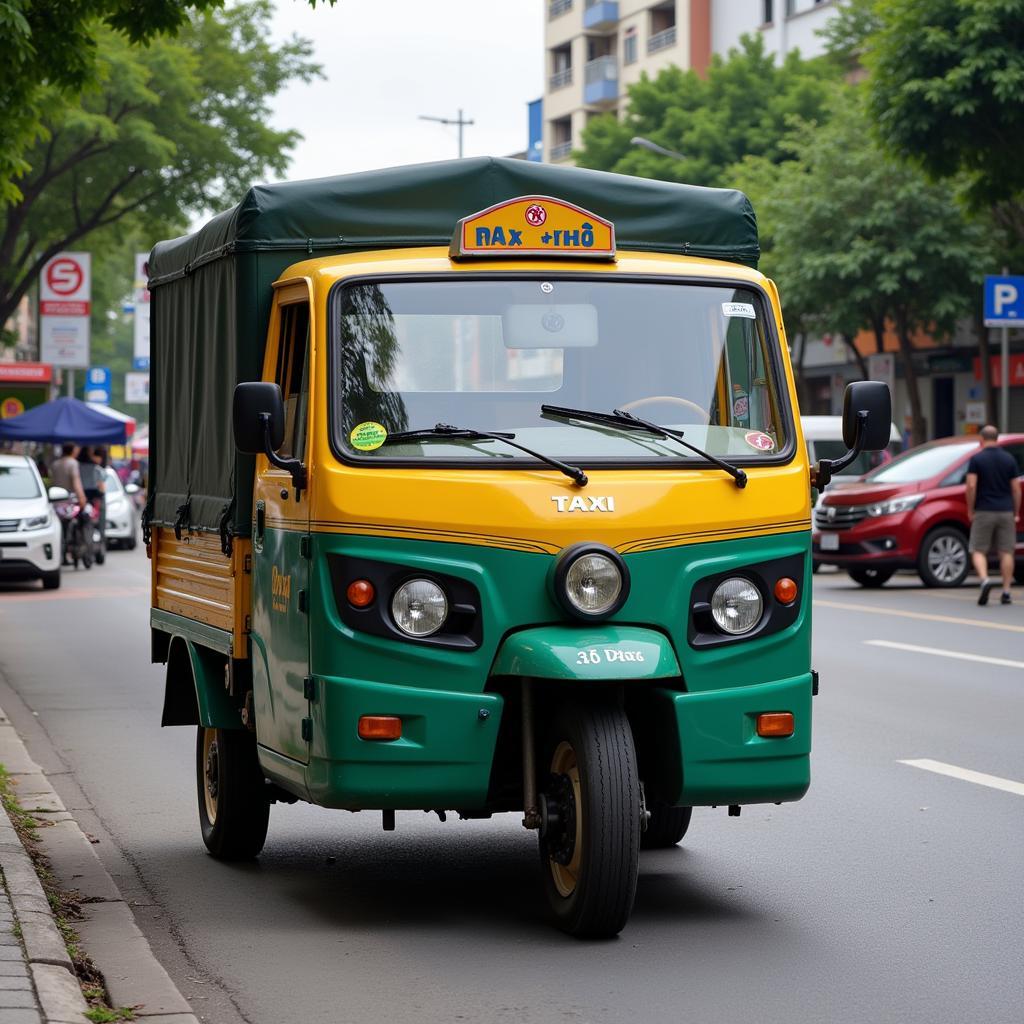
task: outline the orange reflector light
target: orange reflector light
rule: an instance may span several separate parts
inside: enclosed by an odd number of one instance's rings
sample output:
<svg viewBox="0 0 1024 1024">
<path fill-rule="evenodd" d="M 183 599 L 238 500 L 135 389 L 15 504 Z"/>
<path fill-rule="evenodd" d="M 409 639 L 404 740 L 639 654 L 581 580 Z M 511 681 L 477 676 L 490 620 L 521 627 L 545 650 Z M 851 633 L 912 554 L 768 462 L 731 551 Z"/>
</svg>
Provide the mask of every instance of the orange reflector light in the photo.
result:
<svg viewBox="0 0 1024 1024">
<path fill-rule="evenodd" d="M 358 734 L 360 738 L 367 740 L 396 740 L 400 738 L 402 733 L 402 721 L 400 717 L 380 715 L 366 715 L 360 717 L 358 724 Z"/>
<path fill-rule="evenodd" d="M 757 734 L 761 737 L 788 737 L 794 734 L 794 715 L 790 712 L 776 712 L 774 713 L 762 713 L 757 716 Z"/>
<path fill-rule="evenodd" d="M 792 578 L 784 577 L 776 581 L 774 588 L 774 597 L 782 604 L 790 604 L 796 599 L 798 592 L 797 584 Z"/>
<path fill-rule="evenodd" d="M 365 608 L 372 604 L 375 598 L 375 589 L 373 585 L 369 580 L 363 579 L 357 579 L 350 583 L 345 594 L 350 604 L 357 608 Z"/>
</svg>

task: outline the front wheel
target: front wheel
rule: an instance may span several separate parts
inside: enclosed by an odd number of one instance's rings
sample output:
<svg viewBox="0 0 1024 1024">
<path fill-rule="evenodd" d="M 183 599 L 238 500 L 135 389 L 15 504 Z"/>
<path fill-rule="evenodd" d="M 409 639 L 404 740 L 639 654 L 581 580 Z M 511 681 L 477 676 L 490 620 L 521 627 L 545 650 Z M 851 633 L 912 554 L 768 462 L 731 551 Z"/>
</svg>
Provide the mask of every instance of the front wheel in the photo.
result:
<svg viewBox="0 0 1024 1024">
<path fill-rule="evenodd" d="M 641 795 L 634 744 L 626 714 L 617 707 L 602 705 L 568 705 L 555 716 L 547 736 L 543 766 L 547 772 L 542 799 L 543 826 L 540 841 L 546 897 L 561 930 L 579 938 L 610 938 L 623 929 L 633 907 L 638 874 L 641 821 Z"/>
<path fill-rule="evenodd" d="M 918 559 L 918 572 L 926 587 L 948 588 L 961 586 L 968 575 L 970 564 L 967 539 L 963 532 L 953 527 L 939 527 L 927 535 L 921 547 Z"/>
<path fill-rule="evenodd" d="M 889 569 L 885 570 L 871 567 L 848 569 L 848 575 L 853 581 L 866 588 L 881 588 L 893 575 L 895 570 Z"/>
<path fill-rule="evenodd" d="M 692 814 L 692 807 L 675 807 L 653 802 L 650 808 L 650 816 L 646 830 L 642 833 L 641 846 L 645 849 L 661 849 L 673 847 L 681 841 L 688 830 Z"/>
<path fill-rule="evenodd" d="M 61 584 L 61 570 L 59 568 L 50 572 L 47 572 L 42 575 L 42 585 L 45 590 L 54 590 L 59 588 Z"/>
<path fill-rule="evenodd" d="M 210 853 L 218 859 L 231 861 L 251 859 L 259 854 L 265 843 L 269 819 L 269 802 L 265 794 L 265 782 L 258 763 L 255 736 L 246 730 L 207 728 L 200 725 L 197 738 L 196 763 L 199 814 L 203 840 Z"/>
</svg>

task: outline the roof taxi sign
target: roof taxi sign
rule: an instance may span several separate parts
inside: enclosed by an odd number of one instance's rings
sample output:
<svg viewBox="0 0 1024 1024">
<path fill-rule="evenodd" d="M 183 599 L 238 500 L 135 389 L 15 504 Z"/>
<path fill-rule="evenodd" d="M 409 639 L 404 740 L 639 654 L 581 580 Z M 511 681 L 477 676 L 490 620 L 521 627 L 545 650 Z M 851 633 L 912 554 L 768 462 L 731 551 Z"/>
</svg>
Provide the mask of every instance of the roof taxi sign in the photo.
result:
<svg viewBox="0 0 1024 1024">
<path fill-rule="evenodd" d="M 609 221 L 566 201 L 544 196 L 525 196 L 497 204 L 459 221 L 451 243 L 450 254 L 451 259 L 483 257 L 506 258 L 548 256 L 601 259 L 615 259 L 614 225 Z"/>
</svg>

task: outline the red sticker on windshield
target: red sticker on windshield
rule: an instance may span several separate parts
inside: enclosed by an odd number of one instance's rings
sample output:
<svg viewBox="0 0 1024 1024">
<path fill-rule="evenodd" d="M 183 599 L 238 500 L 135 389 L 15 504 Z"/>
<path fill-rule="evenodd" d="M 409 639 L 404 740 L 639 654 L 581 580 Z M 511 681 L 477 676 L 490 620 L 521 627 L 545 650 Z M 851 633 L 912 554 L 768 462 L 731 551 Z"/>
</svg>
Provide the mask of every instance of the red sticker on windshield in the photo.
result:
<svg viewBox="0 0 1024 1024">
<path fill-rule="evenodd" d="M 752 431 L 744 434 L 744 439 L 749 446 L 759 451 L 770 451 L 774 449 L 775 445 L 774 441 L 768 434 L 758 431 Z"/>
</svg>

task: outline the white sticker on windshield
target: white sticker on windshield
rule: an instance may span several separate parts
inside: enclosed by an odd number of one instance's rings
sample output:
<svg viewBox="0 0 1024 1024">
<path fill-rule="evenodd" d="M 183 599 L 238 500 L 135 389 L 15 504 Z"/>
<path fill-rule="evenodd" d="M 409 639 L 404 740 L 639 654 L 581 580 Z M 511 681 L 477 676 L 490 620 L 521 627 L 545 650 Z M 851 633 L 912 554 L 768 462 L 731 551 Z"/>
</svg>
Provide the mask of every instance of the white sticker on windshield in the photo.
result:
<svg viewBox="0 0 1024 1024">
<path fill-rule="evenodd" d="M 756 313 L 753 305 L 749 303 L 729 302 L 722 302 L 723 314 L 728 317 L 744 317 L 752 319 L 756 319 Z"/>
</svg>

